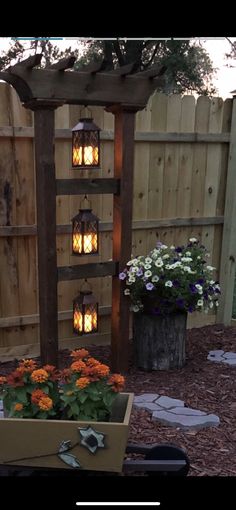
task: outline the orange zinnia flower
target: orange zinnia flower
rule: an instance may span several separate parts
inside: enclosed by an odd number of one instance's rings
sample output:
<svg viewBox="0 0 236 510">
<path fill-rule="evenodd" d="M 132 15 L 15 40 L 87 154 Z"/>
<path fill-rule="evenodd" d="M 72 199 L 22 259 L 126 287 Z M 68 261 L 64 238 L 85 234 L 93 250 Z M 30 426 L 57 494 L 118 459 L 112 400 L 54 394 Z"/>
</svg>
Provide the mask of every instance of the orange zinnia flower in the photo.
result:
<svg viewBox="0 0 236 510">
<path fill-rule="evenodd" d="M 31 372 L 36 369 L 37 365 L 37 363 L 31 359 L 23 359 L 23 360 L 19 362 L 19 367 L 20 369 L 24 369 L 24 372 Z"/>
<path fill-rule="evenodd" d="M 79 360 L 77 361 L 76 361 L 71 364 L 71 368 L 73 372 L 81 372 L 85 367 L 86 369 L 86 366 L 84 362 L 80 360 Z"/>
<path fill-rule="evenodd" d="M 124 387 L 125 379 L 122 375 L 118 374 L 114 374 L 109 378 L 108 383 L 110 385 L 112 385 L 112 390 L 116 392 L 122 391 Z"/>
<path fill-rule="evenodd" d="M 82 348 L 83 349 L 78 349 L 71 352 L 70 356 L 77 359 L 82 359 L 88 356 L 89 354 L 89 353 L 86 349 Z"/>
<path fill-rule="evenodd" d="M 93 367 L 94 372 L 94 376 L 95 374 L 101 377 L 105 377 L 109 375 L 110 371 L 109 367 L 107 365 L 103 364 L 96 365 L 98 366 Z"/>
<path fill-rule="evenodd" d="M 87 377 L 82 377 L 76 380 L 76 387 L 80 389 L 82 389 L 86 387 L 90 382 L 90 379 Z"/>
<path fill-rule="evenodd" d="M 21 403 L 16 403 L 14 407 L 14 411 L 21 411 L 23 408 L 23 404 Z"/>
<path fill-rule="evenodd" d="M 90 366 L 96 366 L 100 365 L 100 362 L 94 358 L 92 357 L 90 357 L 87 361 L 87 365 Z"/>
<path fill-rule="evenodd" d="M 15 387 L 17 387 L 24 386 L 23 375 L 24 374 L 20 371 L 14 370 L 7 378 L 7 383 L 12 386 Z"/>
<path fill-rule="evenodd" d="M 0 376 L 0 385 L 4 384 L 5 382 L 6 384 L 7 378 L 5 376 Z"/>
<path fill-rule="evenodd" d="M 41 410 L 47 411 L 53 408 L 53 402 L 51 398 L 46 396 L 42 398 L 39 401 L 38 405 Z"/>
<path fill-rule="evenodd" d="M 37 389 L 33 391 L 31 397 L 31 402 L 36 405 L 38 405 L 40 400 L 45 397 L 47 397 L 47 396 L 42 390 L 38 389 Z"/>
<path fill-rule="evenodd" d="M 32 381 L 36 383 L 42 383 L 48 380 L 49 376 L 48 372 L 46 370 L 42 369 L 37 369 L 32 372 L 31 377 Z"/>
</svg>

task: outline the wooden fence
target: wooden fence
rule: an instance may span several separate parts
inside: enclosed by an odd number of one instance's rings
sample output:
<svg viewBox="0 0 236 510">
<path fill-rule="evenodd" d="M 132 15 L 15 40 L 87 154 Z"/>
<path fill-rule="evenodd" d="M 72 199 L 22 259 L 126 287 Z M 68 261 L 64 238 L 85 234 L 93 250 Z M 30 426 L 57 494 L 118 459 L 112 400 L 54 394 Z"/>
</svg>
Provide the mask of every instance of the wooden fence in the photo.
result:
<svg viewBox="0 0 236 510">
<path fill-rule="evenodd" d="M 231 239 L 226 239 L 224 261 L 221 256 L 229 149 L 232 145 L 231 121 L 233 100 L 229 99 L 199 97 L 197 101 L 191 96 L 154 94 L 149 102 L 147 108 L 136 115 L 136 128 L 133 218 L 133 255 L 146 253 L 160 240 L 167 244 L 184 243 L 191 235 L 200 238 L 212 254 L 209 262 L 217 268 L 216 276 L 227 270 L 228 247 Z M 39 332 L 37 266 L 37 253 L 36 249 L 37 233 L 35 207 L 34 138 L 33 119 L 30 111 L 23 109 L 14 90 L 8 84 L 0 83 L 0 312 L 0 359 L 39 353 L 38 337 Z M 102 143 L 101 170 L 83 171 L 71 168 L 71 128 L 77 123 L 80 116 L 80 107 L 66 105 L 56 111 L 55 149 L 56 153 L 56 174 L 59 179 L 87 177 L 113 177 L 113 116 L 99 107 L 93 108 L 93 118 L 102 130 L 101 135 Z M 100 322 L 99 334 L 88 337 L 74 337 L 72 331 L 72 300 L 79 291 L 82 281 L 62 281 L 58 283 L 59 329 L 59 343 L 62 348 L 95 343 L 102 344 L 110 342 L 111 277 L 91 278 L 92 289 L 99 301 Z M 57 244 L 58 266 L 78 264 L 78 258 L 71 255 L 71 219 L 78 211 L 82 196 L 57 196 Z M 100 253 L 92 259 L 98 262 L 111 259 L 113 195 L 90 195 L 93 211 L 100 217 Z M 217 319 L 213 313 L 208 315 L 195 313 L 190 316 L 188 327 L 214 323 Z M 90 257 L 83 257 L 81 263 L 91 262 Z M 227 223 L 229 232 L 231 228 L 229 213 Z M 235 269 L 230 266 L 233 277 Z"/>
</svg>

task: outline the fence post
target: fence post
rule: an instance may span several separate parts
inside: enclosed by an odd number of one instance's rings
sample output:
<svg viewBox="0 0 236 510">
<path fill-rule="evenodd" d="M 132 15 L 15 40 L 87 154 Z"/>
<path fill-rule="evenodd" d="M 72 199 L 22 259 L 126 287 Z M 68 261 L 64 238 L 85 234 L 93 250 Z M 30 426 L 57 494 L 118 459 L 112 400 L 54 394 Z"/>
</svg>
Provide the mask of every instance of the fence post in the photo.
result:
<svg viewBox="0 0 236 510">
<path fill-rule="evenodd" d="M 35 152 L 36 174 L 37 219 L 37 224 L 38 268 L 39 302 L 40 324 L 40 350 L 41 362 L 45 364 L 49 363 L 57 366 L 58 346 L 57 303 L 57 263 L 56 240 L 56 186 L 55 173 L 54 150 L 54 108 L 42 105 L 39 109 L 35 108 L 34 116 L 35 120 Z"/>
<path fill-rule="evenodd" d="M 234 288 L 235 282 L 236 256 L 236 95 L 233 99 L 232 117 L 231 126 L 228 164 L 225 200 L 224 222 L 221 254 L 220 273 L 221 296 L 220 300 L 220 304 L 217 315 L 217 322 L 223 323 L 226 326 L 231 324 Z"/>
<path fill-rule="evenodd" d="M 113 206 L 113 260 L 118 261 L 119 265 L 119 272 L 123 269 L 131 256 L 132 240 L 132 216 L 133 194 L 134 145 L 135 112 L 119 106 L 114 108 L 109 109 L 115 116 L 114 164 L 114 177 L 120 179 L 120 194 L 114 195 Z M 112 306 L 111 329 L 111 348 L 112 370 L 115 371 L 127 372 L 128 368 L 129 348 L 129 315 L 130 301 L 124 294 L 124 286 L 116 274 L 112 279 Z"/>
</svg>

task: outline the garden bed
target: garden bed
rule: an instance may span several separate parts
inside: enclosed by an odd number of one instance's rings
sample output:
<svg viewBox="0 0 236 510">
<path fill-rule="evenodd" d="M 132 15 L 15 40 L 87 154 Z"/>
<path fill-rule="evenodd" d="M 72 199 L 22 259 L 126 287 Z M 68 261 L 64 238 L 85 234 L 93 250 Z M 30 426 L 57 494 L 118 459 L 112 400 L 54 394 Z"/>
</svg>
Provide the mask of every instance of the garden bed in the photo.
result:
<svg viewBox="0 0 236 510">
<path fill-rule="evenodd" d="M 137 395 L 143 393 L 156 393 L 184 400 L 186 406 L 218 415 L 220 419 L 219 427 L 185 431 L 162 425 L 151 421 L 151 415 L 147 411 L 133 409 L 130 428 L 129 441 L 133 443 L 145 443 L 149 444 L 162 443 L 172 443 L 185 449 L 190 459 L 191 468 L 189 472 L 189 476 L 236 476 L 236 368 L 225 365 L 207 361 L 208 351 L 218 349 L 236 352 L 236 328 L 226 327 L 218 325 L 189 330 L 187 335 L 186 356 L 186 366 L 179 370 L 148 372 L 134 369 L 132 365 L 132 347 L 131 345 L 130 370 L 126 378 L 126 384 L 125 391 L 133 392 Z M 110 347 L 97 347 L 93 346 L 89 349 L 91 354 L 104 362 L 109 362 Z M 71 360 L 69 356 L 69 351 L 60 351 L 60 368 L 67 366 Z M 0 363 L 0 373 L 5 374 L 11 371 L 16 364 L 16 362 Z"/>
</svg>

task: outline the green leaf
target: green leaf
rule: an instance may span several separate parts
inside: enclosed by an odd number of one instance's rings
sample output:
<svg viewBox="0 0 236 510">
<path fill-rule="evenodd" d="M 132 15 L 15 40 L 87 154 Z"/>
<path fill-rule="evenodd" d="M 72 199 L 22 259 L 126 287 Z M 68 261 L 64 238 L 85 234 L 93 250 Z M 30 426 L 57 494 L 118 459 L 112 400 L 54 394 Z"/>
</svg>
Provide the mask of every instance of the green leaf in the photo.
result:
<svg viewBox="0 0 236 510">
<path fill-rule="evenodd" d="M 18 387 L 16 390 L 17 399 L 22 403 L 25 404 L 28 402 L 27 393 L 27 392 L 26 388 L 22 387 Z"/>
</svg>

